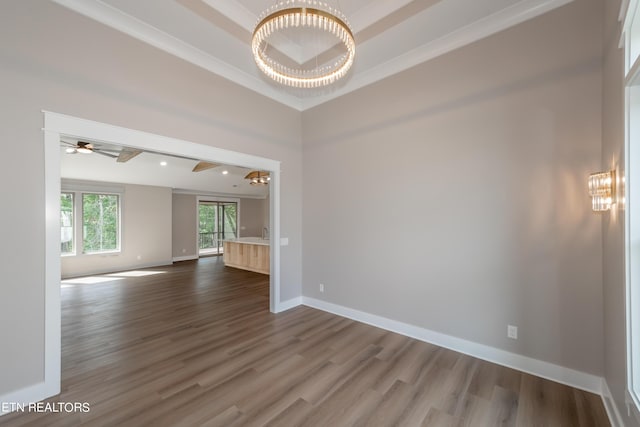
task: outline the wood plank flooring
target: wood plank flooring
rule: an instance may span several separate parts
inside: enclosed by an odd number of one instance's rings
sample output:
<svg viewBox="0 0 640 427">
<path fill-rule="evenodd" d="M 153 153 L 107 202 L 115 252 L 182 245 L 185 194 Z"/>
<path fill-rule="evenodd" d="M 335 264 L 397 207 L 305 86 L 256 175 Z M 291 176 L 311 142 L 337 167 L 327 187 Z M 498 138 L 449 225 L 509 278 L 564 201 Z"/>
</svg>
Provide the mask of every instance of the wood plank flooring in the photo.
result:
<svg viewBox="0 0 640 427">
<path fill-rule="evenodd" d="M 48 402 L 89 402 L 89 413 L 14 413 L 0 417 L 1 426 L 401 426 L 609 426 L 601 397 L 304 306 L 274 316 L 268 310 L 268 276 L 224 267 L 221 258 L 215 257 L 144 270 L 136 274 L 99 276 L 104 282 L 91 284 L 65 283 L 62 289 L 62 393 Z"/>
</svg>

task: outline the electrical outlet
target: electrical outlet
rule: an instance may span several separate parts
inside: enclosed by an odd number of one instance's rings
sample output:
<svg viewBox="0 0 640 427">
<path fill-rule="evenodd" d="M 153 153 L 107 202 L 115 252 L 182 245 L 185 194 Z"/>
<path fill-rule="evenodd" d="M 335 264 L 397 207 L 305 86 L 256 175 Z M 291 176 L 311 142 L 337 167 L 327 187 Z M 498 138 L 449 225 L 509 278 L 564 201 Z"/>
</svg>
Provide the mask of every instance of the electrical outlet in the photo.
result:
<svg viewBox="0 0 640 427">
<path fill-rule="evenodd" d="M 507 330 L 507 337 L 511 339 L 517 340 L 518 338 L 518 327 L 513 325 L 508 325 Z"/>
<path fill-rule="evenodd" d="M 322 293 L 324 293 L 324 284 L 320 283 L 319 286 L 319 291 Z"/>
</svg>

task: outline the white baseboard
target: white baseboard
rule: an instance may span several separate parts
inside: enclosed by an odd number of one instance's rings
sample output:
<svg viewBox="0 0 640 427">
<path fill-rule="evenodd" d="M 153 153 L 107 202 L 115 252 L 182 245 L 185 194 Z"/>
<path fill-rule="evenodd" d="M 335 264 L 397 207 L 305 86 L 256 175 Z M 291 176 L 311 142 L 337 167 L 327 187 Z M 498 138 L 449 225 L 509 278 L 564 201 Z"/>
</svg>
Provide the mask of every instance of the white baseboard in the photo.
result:
<svg viewBox="0 0 640 427">
<path fill-rule="evenodd" d="M 276 309 L 276 313 L 278 313 L 289 310 L 302 304 L 303 297 L 296 297 L 285 301 L 284 301 L 277 303 Z"/>
<path fill-rule="evenodd" d="M 44 381 L 36 384 L 19 389 L 0 396 L 0 416 L 2 416 L 12 412 L 13 411 L 6 411 L 4 406 L 15 407 L 16 404 L 25 405 L 29 403 L 41 401 L 51 396 L 51 393 Z"/>
<path fill-rule="evenodd" d="M 199 256 L 197 255 L 189 255 L 185 256 L 175 257 L 172 258 L 172 262 L 178 262 L 182 261 L 195 260 L 199 259 Z"/>
<path fill-rule="evenodd" d="M 603 377 L 602 384 L 602 400 L 609 419 L 612 427 L 624 427 L 624 422 L 605 379 Z"/>
<path fill-rule="evenodd" d="M 598 376 L 564 367 L 492 347 L 437 332 L 372 314 L 308 297 L 302 297 L 302 304 L 387 330 L 443 347 L 487 361 L 511 368 L 547 379 L 600 395 L 602 394 L 602 378 Z"/>
</svg>

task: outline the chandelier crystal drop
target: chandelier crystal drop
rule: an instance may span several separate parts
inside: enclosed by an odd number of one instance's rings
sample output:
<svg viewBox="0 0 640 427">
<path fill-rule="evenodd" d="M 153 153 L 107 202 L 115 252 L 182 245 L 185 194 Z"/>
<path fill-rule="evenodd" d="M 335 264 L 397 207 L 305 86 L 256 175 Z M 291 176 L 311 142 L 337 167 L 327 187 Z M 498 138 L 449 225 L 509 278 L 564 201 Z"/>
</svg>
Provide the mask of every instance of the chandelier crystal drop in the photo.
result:
<svg viewBox="0 0 640 427">
<path fill-rule="evenodd" d="M 353 64 L 355 56 L 355 41 L 351 30 L 344 15 L 336 9 L 323 2 L 314 0 L 288 0 L 279 2 L 262 13 L 253 33 L 252 42 L 252 51 L 256 64 L 263 73 L 280 84 L 298 88 L 315 88 L 330 85 L 345 76 Z M 336 43 L 344 52 L 335 59 L 324 64 L 318 64 L 313 68 L 309 69 L 293 66 L 286 66 L 269 54 L 267 48 L 275 35 L 290 29 L 311 30 L 325 33 L 335 37 Z"/>
</svg>

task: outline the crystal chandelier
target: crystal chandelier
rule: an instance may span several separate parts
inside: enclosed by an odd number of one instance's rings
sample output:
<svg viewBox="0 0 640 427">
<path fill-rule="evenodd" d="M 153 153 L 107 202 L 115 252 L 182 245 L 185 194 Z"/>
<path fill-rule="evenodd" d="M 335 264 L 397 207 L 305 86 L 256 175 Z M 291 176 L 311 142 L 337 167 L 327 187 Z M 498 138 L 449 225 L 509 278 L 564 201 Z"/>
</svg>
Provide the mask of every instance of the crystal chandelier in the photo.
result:
<svg viewBox="0 0 640 427">
<path fill-rule="evenodd" d="M 354 62 L 355 52 L 355 41 L 351 30 L 344 15 L 336 9 L 320 1 L 312 0 L 287 0 L 279 2 L 262 13 L 253 33 L 252 42 L 252 50 L 255 62 L 262 72 L 272 79 L 281 84 L 298 88 L 315 88 L 329 85 L 344 77 Z M 333 43 L 341 48 L 342 54 L 336 59 L 319 64 L 317 57 L 313 68 L 294 65 L 288 66 L 277 60 L 278 54 L 273 55 L 268 52 L 273 40 L 289 29 L 318 32 L 330 35 L 335 39 Z"/>
</svg>

